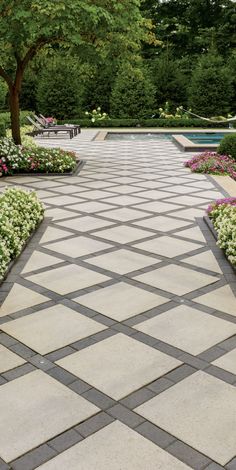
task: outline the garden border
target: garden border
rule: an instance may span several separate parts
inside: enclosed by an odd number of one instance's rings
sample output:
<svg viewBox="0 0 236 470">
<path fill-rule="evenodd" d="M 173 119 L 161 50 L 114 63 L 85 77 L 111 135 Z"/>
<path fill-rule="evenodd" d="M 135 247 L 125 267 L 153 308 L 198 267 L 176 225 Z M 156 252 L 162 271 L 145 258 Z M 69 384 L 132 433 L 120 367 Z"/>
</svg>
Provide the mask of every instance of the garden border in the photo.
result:
<svg viewBox="0 0 236 470">
<path fill-rule="evenodd" d="M 21 172 L 10 175 L 5 175 L 1 177 L 1 181 L 5 178 L 15 178 L 24 176 L 26 177 L 31 176 L 29 177 L 36 176 L 48 176 L 73 176 L 79 174 L 79 173 L 84 165 L 85 163 L 86 162 L 82 160 L 78 160 L 75 168 L 73 171 L 69 172 L 58 173 L 52 172 L 47 172 L 49 173 L 43 172 L 38 172 L 40 173 L 34 172 Z"/>
<path fill-rule="evenodd" d="M 217 232 L 214 227 L 209 217 L 210 216 L 205 215 L 204 217 L 203 215 L 203 219 L 205 223 L 208 227 L 214 238 L 217 243 L 218 240 L 218 236 Z M 223 249 L 221 249 L 222 252 L 226 260 L 233 270 L 236 275 L 236 268 L 228 259 Z"/>
</svg>

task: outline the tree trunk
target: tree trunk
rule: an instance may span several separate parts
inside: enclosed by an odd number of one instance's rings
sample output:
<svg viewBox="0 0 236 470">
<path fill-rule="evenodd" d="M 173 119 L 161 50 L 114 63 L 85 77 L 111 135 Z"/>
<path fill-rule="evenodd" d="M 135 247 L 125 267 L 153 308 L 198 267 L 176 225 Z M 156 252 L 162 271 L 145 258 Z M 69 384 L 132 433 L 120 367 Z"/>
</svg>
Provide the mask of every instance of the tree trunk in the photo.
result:
<svg viewBox="0 0 236 470">
<path fill-rule="evenodd" d="M 16 86 L 12 86 L 9 91 L 10 91 L 10 103 L 11 123 L 12 136 L 16 145 L 21 145 L 20 123 L 20 117 L 19 96 L 19 92 Z"/>
</svg>

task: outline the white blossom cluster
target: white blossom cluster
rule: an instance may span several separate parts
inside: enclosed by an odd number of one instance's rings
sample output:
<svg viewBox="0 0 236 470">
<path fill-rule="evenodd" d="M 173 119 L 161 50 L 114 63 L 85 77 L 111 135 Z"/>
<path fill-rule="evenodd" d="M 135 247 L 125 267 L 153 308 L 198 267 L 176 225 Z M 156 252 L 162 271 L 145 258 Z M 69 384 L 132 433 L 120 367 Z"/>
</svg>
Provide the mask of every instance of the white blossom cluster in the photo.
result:
<svg viewBox="0 0 236 470">
<path fill-rule="evenodd" d="M 216 209 L 211 212 L 211 216 L 213 221 L 213 224 L 217 232 L 218 238 L 218 246 L 224 250 L 227 257 L 232 264 L 236 266 L 236 206 L 232 205 L 219 205 Z"/>
<path fill-rule="evenodd" d="M 42 203 L 39 201 L 35 192 L 30 192 L 15 188 L 7 189 L 0 198 L 0 280 L 4 275 L 10 261 L 20 254 L 22 248 L 33 231 L 42 220 L 43 219 L 44 209 Z"/>
</svg>

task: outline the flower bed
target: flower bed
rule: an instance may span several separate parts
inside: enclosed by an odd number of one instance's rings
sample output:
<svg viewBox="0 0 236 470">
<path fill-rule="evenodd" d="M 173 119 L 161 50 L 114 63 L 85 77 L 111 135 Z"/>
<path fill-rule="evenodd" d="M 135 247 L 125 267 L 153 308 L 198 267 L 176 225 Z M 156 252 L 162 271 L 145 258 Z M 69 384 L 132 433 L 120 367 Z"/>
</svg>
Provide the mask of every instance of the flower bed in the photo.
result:
<svg viewBox="0 0 236 470">
<path fill-rule="evenodd" d="M 10 262 L 18 256 L 29 237 L 43 219 L 44 211 L 43 205 L 38 199 L 36 193 L 32 192 L 28 192 L 21 189 L 13 188 L 11 189 L 7 189 L 0 198 L 0 280 L 3 278 L 8 268 Z"/>
<path fill-rule="evenodd" d="M 224 199 L 221 199 L 210 205 L 207 210 L 208 215 L 210 219 L 217 234 L 217 242 L 218 246 L 224 250 L 226 256 L 232 265 L 236 268 L 236 198 L 228 198 Z"/>
<path fill-rule="evenodd" d="M 196 156 L 195 156 L 189 160 L 184 163 L 185 166 L 191 169 L 192 172 L 201 173 L 213 174 L 218 175 L 228 175 L 236 181 L 236 163 L 234 159 L 226 155 L 221 155 L 215 152 L 205 152 L 201 154 Z"/>
<path fill-rule="evenodd" d="M 0 175 L 5 176 L 20 173 L 64 173 L 73 171 L 77 165 L 75 153 L 66 151 L 59 149 L 47 149 L 39 147 L 31 148 L 27 148 L 20 146 L 16 146 L 12 140 L 7 138 L 5 138 L 0 141 Z"/>
</svg>

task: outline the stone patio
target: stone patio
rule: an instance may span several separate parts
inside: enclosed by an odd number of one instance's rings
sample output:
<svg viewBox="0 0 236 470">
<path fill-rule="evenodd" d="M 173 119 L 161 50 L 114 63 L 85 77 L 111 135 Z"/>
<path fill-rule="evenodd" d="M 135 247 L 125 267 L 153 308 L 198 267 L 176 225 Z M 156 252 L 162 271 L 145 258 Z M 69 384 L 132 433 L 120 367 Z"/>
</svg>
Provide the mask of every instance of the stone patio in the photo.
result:
<svg viewBox="0 0 236 470">
<path fill-rule="evenodd" d="M 85 163 L 79 174 L 71 176 L 15 177 L 0 181 L 0 189 L 13 185 L 36 190 L 46 206 L 46 217 L 0 289 L 0 451 L 0 470 L 139 470 L 236 469 L 236 286 L 235 275 L 202 219 L 206 207 L 212 199 L 228 196 L 215 180 L 208 176 L 191 173 L 182 166 L 188 155 L 181 153 L 172 142 L 137 142 L 94 141 L 97 130 L 85 130 L 73 140 L 40 138 L 41 144 L 75 150 Z"/>
</svg>

